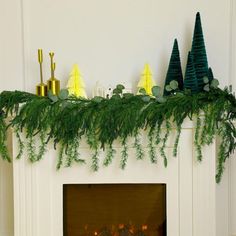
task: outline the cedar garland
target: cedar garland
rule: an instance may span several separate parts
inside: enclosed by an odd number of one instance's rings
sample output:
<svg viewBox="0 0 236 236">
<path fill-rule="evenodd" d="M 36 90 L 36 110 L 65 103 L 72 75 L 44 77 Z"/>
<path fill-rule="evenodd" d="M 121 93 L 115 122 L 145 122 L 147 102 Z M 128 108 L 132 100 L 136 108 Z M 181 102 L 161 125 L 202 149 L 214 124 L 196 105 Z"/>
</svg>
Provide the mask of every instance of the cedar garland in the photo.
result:
<svg viewBox="0 0 236 236">
<path fill-rule="evenodd" d="M 184 119 L 188 117 L 196 122 L 194 141 L 198 160 L 202 161 L 201 148 L 212 143 L 215 137 L 219 136 L 221 140 L 219 149 L 216 181 L 220 182 L 224 169 L 224 163 L 236 147 L 236 129 L 234 123 L 236 119 L 236 97 L 227 89 L 211 88 L 210 92 L 204 92 L 193 94 L 185 91 L 168 96 L 164 103 L 153 97 L 147 99 L 147 95 L 135 95 L 131 94 L 115 95 L 109 99 L 96 97 L 91 100 L 71 97 L 55 102 L 46 97 L 40 97 L 27 92 L 13 91 L 15 92 L 5 91 L 0 94 L 0 108 L 1 112 L 0 119 L 0 153 L 3 160 L 11 161 L 5 144 L 7 127 L 12 127 L 16 134 L 19 144 L 19 154 L 16 158 L 20 158 L 25 149 L 31 162 L 36 162 L 42 159 L 49 141 L 53 140 L 55 148 L 60 145 L 57 168 L 68 167 L 75 163 L 85 163 L 86 160 L 80 159 L 78 149 L 81 139 L 85 137 L 89 146 L 93 150 L 92 159 L 92 170 L 97 171 L 99 167 L 99 148 L 106 149 L 106 156 L 103 165 L 108 166 L 112 161 L 116 152 L 113 147 L 114 141 L 118 139 L 123 147 L 120 165 L 122 169 L 126 166 L 128 155 L 127 139 L 133 137 L 137 155 L 137 159 L 143 159 L 144 154 L 140 139 L 140 130 L 148 130 L 149 150 L 150 161 L 157 164 L 159 153 L 163 159 L 164 165 L 167 166 L 167 158 L 165 152 L 165 146 L 170 134 L 171 128 L 175 127 L 177 131 L 173 154 L 177 155 L 178 142 L 181 134 L 181 127 Z M 26 135 L 26 143 L 22 142 L 21 135 L 23 131 Z M 36 139 L 40 140 L 39 148 L 35 146 Z M 7 117 L 13 117 L 10 121 L 5 122 Z"/>
</svg>

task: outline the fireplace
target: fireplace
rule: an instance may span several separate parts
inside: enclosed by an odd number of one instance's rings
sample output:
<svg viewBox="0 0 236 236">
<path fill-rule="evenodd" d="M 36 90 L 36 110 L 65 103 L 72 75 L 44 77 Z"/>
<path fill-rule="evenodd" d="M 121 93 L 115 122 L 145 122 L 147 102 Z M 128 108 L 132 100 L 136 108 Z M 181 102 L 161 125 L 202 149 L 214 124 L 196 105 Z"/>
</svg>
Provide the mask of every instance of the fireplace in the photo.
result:
<svg viewBox="0 0 236 236">
<path fill-rule="evenodd" d="M 193 123 L 186 120 L 182 130 L 177 158 L 172 157 L 174 141 L 170 139 L 165 150 L 168 157 L 168 168 L 164 167 L 162 158 L 158 155 L 158 163 L 154 166 L 147 157 L 142 161 L 136 161 L 136 150 L 132 147 L 133 139 L 128 142 L 129 147 L 128 151 L 129 159 L 125 170 L 120 170 L 120 154 L 123 148 L 116 144 L 115 148 L 117 153 L 110 167 L 101 167 L 98 172 L 92 172 L 89 165 L 75 166 L 56 171 L 56 158 L 58 154 L 53 148 L 48 149 L 46 157 L 38 163 L 33 165 L 24 158 L 20 160 L 14 160 L 13 164 L 14 180 L 14 209 L 15 223 L 14 232 L 15 236 L 37 236 L 41 235 L 50 236 L 66 236 L 66 225 L 69 221 L 64 217 L 69 217 L 69 209 L 71 206 L 63 202 L 67 199 L 74 198 L 76 203 L 81 201 L 77 193 L 70 195 L 70 188 L 75 188 L 79 193 L 82 188 L 93 191 L 97 188 L 113 188 L 112 192 L 118 191 L 119 188 L 126 188 L 135 189 L 141 186 L 150 187 L 154 188 L 159 185 L 163 186 L 165 197 L 165 215 L 167 220 L 162 222 L 164 230 L 166 225 L 166 235 L 171 236 L 191 236 L 196 235 L 206 236 L 227 235 L 225 234 L 216 234 L 216 225 L 219 226 L 223 220 L 218 220 L 216 216 L 221 216 L 221 213 L 216 208 L 219 204 L 219 198 L 216 198 L 216 193 L 219 189 L 215 182 L 215 158 L 216 151 L 214 143 L 210 146 L 203 150 L 204 159 L 201 164 L 196 161 L 193 142 Z M 91 236 L 95 236 L 105 227 L 112 229 L 112 224 L 115 232 L 120 229 L 130 229 L 130 226 L 134 220 L 128 220 L 118 219 L 113 223 L 106 223 L 115 211 L 109 212 L 106 220 L 98 226 L 91 228 Z M 81 156 L 90 163 L 91 151 L 85 143 L 81 143 L 80 152 Z M 144 229 L 151 230 L 151 223 L 139 220 L 141 221 L 135 224 L 135 231 Z M 13 138 L 13 156 L 16 156 L 18 152 L 17 140 Z M 81 224 L 80 228 L 86 230 L 86 224 L 90 227 L 91 224 L 88 219 Z M 145 152 L 148 152 L 145 132 L 142 142 Z M 79 225 L 81 221 L 86 215 L 79 216 L 75 223 Z M 136 204 L 139 205 L 147 205 L 148 198 Z M 120 206 L 120 210 L 127 211 L 127 206 L 122 207 L 123 203 L 116 203 Z M 101 151 L 100 156 L 100 161 L 102 162 L 106 154 Z M 100 195 L 85 192 L 84 195 L 91 196 L 95 196 Z M 96 210 L 95 206 L 91 204 L 92 214 Z M 162 223 L 156 215 L 156 223 Z M 175 137 L 175 129 L 170 137 Z M 143 197 L 151 194 L 139 194 Z M 110 194 L 101 194 L 104 197 Z M 134 192 L 130 190 L 122 192 Z M 131 200 L 136 197 L 130 196 Z M 136 215 L 141 215 L 138 211 Z M 68 203 L 73 202 L 69 199 Z M 147 190 L 150 192 L 155 190 Z M 157 147 L 157 154 L 159 150 Z"/>
<path fill-rule="evenodd" d="M 63 184 L 63 228 L 64 236 L 166 236 L 166 184 Z"/>
</svg>

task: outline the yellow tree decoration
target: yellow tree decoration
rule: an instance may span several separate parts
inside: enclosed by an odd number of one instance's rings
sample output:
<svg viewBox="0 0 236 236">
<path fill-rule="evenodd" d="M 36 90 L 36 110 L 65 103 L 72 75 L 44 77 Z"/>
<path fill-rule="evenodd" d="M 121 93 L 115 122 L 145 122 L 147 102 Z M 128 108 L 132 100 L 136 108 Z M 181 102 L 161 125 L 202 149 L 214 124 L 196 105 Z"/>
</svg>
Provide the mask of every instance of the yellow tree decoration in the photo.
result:
<svg viewBox="0 0 236 236">
<path fill-rule="evenodd" d="M 152 78 L 152 73 L 150 67 L 150 65 L 149 64 L 145 64 L 144 69 L 142 73 L 141 78 L 139 82 L 137 87 L 138 87 L 139 90 L 143 88 L 144 90 L 145 88 L 146 94 L 151 95 L 152 95 L 152 87 L 155 86 L 155 83 L 153 79 Z"/>
<path fill-rule="evenodd" d="M 69 95 L 73 95 L 77 97 L 80 97 L 87 98 L 87 95 L 85 89 L 85 84 L 82 78 L 79 68 L 77 64 L 76 63 L 73 67 L 71 72 L 70 75 L 67 86 L 69 93 Z"/>
</svg>

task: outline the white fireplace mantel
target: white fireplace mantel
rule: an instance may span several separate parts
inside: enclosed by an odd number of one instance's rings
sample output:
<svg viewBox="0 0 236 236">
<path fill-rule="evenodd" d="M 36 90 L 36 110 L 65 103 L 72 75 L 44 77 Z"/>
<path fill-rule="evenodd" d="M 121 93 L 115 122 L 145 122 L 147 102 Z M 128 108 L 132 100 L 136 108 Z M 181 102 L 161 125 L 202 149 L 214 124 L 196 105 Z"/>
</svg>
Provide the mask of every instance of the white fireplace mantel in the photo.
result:
<svg viewBox="0 0 236 236">
<path fill-rule="evenodd" d="M 72 183 L 166 183 L 167 187 L 167 228 L 168 236 L 211 236 L 218 235 L 217 230 L 218 223 L 223 224 L 217 217 L 219 209 L 217 207 L 217 186 L 215 182 L 216 165 L 215 161 L 216 151 L 216 147 L 215 143 L 203 149 L 203 154 L 204 158 L 201 164 L 196 161 L 193 145 L 193 140 L 194 136 L 192 123 L 186 120 L 182 131 L 178 151 L 178 157 L 172 158 L 173 140 L 169 140 L 168 146 L 166 150 L 168 157 L 168 166 L 166 169 L 160 156 L 157 165 L 151 164 L 146 155 L 146 160 L 140 161 L 135 160 L 135 150 L 131 147 L 129 150 L 129 158 L 127 166 L 125 170 L 119 169 L 119 152 L 120 146 L 116 145 L 117 154 L 112 165 L 108 167 L 100 168 L 98 172 L 92 172 L 88 165 L 80 166 L 75 166 L 57 171 L 55 170 L 57 154 L 52 147 L 47 153 L 43 160 L 35 164 L 31 164 L 24 158 L 20 160 L 14 160 L 13 164 L 14 182 L 14 236 L 63 236 L 63 196 L 62 194 L 63 184 Z M 80 151 L 83 158 L 89 159 L 91 153 L 89 149 L 85 144 L 81 146 Z M 17 144 L 15 138 L 13 138 L 13 156 L 17 155 Z"/>
</svg>

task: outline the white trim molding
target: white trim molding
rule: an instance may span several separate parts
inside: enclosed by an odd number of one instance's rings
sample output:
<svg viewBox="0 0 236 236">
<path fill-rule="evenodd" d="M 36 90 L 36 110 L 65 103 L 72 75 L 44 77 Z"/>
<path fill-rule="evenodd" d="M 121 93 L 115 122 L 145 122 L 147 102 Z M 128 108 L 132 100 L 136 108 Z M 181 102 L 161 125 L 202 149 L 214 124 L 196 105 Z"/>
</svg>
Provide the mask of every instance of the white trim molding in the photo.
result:
<svg viewBox="0 0 236 236">
<path fill-rule="evenodd" d="M 236 153 L 233 153 L 234 157 L 229 159 L 229 166 L 230 164 L 229 172 L 230 176 L 229 183 L 229 210 L 230 208 L 229 217 L 229 221 L 230 235 L 235 236 L 236 236 Z M 231 61 L 230 70 L 230 84 L 232 84 L 233 90 L 235 93 L 236 91 L 236 2 L 235 0 L 231 0 L 231 40 L 230 44 L 231 54 L 230 53 L 231 58 L 230 63 Z"/>
<path fill-rule="evenodd" d="M 230 70 L 230 84 L 234 85 L 233 86 L 233 90 L 236 91 L 236 55 L 236 2 L 235 0 L 231 0 L 231 12 L 230 16 L 231 32 L 230 51 L 230 63 L 231 61 Z"/>
<path fill-rule="evenodd" d="M 13 236 L 14 234 L 14 218 L 13 199 L 13 167 L 12 163 L 7 162 L 0 159 L 0 235 L 3 236 Z M 7 145 L 10 152 L 11 154 L 12 146 L 12 142 L 11 144 L 12 138 L 11 133 L 8 133 Z"/>
</svg>

